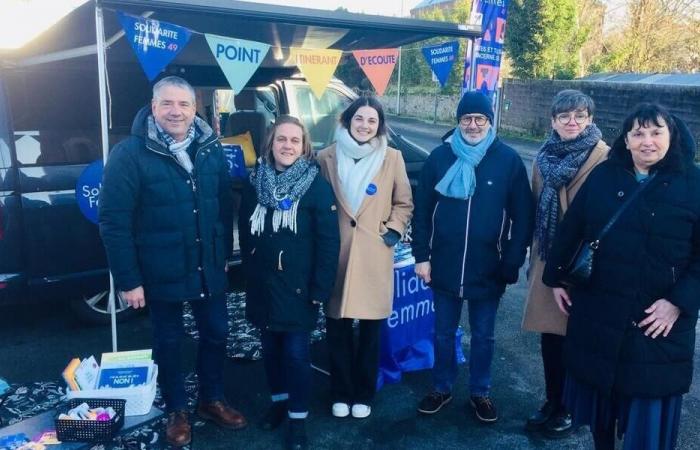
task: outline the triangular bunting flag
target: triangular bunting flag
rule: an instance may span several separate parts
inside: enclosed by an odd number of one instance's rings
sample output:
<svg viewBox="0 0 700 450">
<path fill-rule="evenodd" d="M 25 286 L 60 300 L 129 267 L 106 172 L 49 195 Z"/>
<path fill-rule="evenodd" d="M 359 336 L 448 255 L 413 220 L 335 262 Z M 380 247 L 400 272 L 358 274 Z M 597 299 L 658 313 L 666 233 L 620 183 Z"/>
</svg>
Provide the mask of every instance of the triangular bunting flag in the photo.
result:
<svg viewBox="0 0 700 450">
<path fill-rule="evenodd" d="M 399 49 L 394 48 L 392 49 L 362 50 L 353 51 L 353 54 L 358 64 L 374 87 L 378 96 L 382 96 L 386 88 L 398 58 Z"/>
<path fill-rule="evenodd" d="M 209 34 L 204 34 L 211 51 L 227 79 L 232 89 L 236 94 L 240 93 L 264 59 L 271 45 L 258 42 L 231 38 Z"/>
<path fill-rule="evenodd" d="M 342 50 L 324 49 L 307 49 L 292 47 L 291 52 L 292 61 L 294 61 L 306 78 L 315 96 L 320 99 L 333 75 L 342 55 Z"/>
<path fill-rule="evenodd" d="M 165 22 L 129 15 L 118 11 L 118 17 L 128 40 L 134 51 L 149 81 L 154 80 L 158 75 L 179 53 L 187 44 L 192 36 L 189 29 Z"/>
<path fill-rule="evenodd" d="M 456 41 L 452 41 L 441 44 L 435 46 L 425 47 L 421 49 L 426 60 L 430 66 L 433 73 L 443 88 L 450 74 L 450 71 L 457 57 L 459 47 L 459 43 Z"/>
</svg>

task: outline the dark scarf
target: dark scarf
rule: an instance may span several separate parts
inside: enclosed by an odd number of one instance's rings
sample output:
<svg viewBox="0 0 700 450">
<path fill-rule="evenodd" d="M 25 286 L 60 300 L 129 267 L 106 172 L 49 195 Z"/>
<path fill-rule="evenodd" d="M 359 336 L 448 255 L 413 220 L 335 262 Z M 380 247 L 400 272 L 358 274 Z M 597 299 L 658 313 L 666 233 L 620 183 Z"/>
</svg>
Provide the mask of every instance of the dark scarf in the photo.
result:
<svg viewBox="0 0 700 450">
<path fill-rule="evenodd" d="M 543 180 L 543 188 L 538 200 L 536 213 L 535 238 L 538 242 L 539 256 L 544 262 L 549 251 L 559 220 L 560 204 L 559 193 L 560 189 L 568 185 L 588 158 L 592 150 L 602 138 L 602 133 L 594 123 L 585 128 L 581 134 L 573 140 L 563 141 L 556 131 L 552 130 L 548 139 L 540 149 L 536 158 L 536 164 Z"/>
<path fill-rule="evenodd" d="M 251 235 L 262 234 L 265 224 L 265 219 L 268 209 L 273 209 L 273 218 L 272 222 L 273 232 L 277 232 L 281 228 L 287 228 L 296 234 L 296 217 L 299 201 L 309 188 L 319 171 L 318 166 L 302 156 L 291 166 L 278 175 L 273 166 L 262 161 L 251 175 L 250 180 L 256 191 L 258 204 L 250 220 L 251 226 Z"/>
</svg>

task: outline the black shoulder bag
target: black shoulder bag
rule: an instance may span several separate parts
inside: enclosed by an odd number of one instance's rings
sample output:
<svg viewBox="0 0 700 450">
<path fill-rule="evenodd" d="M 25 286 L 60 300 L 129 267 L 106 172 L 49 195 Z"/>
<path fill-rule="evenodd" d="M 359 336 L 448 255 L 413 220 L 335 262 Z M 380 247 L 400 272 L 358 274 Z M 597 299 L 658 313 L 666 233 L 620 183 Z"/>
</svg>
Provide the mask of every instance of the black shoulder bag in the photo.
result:
<svg viewBox="0 0 700 450">
<path fill-rule="evenodd" d="M 599 246 L 600 242 L 609 231 L 625 210 L 650 183 L 652 179 L 656 176 L 655 172 L 648 177 L 620 207 L 594 240 L 589 242 L 583 241 L 581 242 L 569 263 L 564 270 L 565 274 L 561 280 L 564 285 L 571 287 L 579 287 L 587 285 L 590 280 L 593 270 L 595 253 Z"/>
</svg>

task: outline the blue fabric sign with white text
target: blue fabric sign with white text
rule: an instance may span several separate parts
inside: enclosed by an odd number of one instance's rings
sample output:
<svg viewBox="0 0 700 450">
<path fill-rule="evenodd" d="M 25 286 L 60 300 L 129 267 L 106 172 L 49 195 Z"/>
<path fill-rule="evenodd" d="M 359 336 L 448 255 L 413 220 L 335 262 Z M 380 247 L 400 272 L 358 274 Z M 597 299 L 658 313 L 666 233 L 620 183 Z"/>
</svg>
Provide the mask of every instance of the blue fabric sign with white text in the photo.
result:
<svg viewBox="0 0 700 450">
<path fill-rule="evenodd" d="M 394 269 L 394 297 L 391 315 L 382 323 L 381 336 L 380 369 L 378 373 L 377 384 L 377 389 L 381 388 L 384 383 L 396 383 L 400 381 L 403 372 L 432 368 L 434 363 L 434 307 L 432 290 L 415 274 L 415 266 L 411 265 Z M 463 363 L 465 359 L 461 345 L 462 332 L 459 328 L 456 337 L 455 356 L 457 363 Z"/>
<path fill-rule="evenodd" d="M 103 160 L 97 160 L 88 165 L 79 176 L 77 181 L 75 191 L 77 203 L 82 214 L 93 223 L 98 224 L 98 204 L 102 178 L 103 168 Z"/>
<path fill-rule="evenodd" d="M 173 24 L 118 12 L 118 17 L 128 40 L 134 51 L 149 81 L 153 81 L 161 72 L 180 52 L 187 44 L 191 37 L 191 31 L 186 28 Z"/>
<path fill-rule="evenodd" d="M 222 145 L 228 166 L 230 175 L 232 179 L 241 178 L 241 179 L 246 178 L 247 175 L 244 158 L 244 154 L 241 146 L 237 144 L 225 144 Z"/>
<path fill-rule="evenodd" d="M 423 55 L 430 66 L 433 73 L 440 83 L 441 87 L 444 87 L 446 83 L 453 65 L 457 57 L 459 47 L 459 43 L 456 41 L 451 41 L 439 45 L 421 48 Z"/>
</svg>

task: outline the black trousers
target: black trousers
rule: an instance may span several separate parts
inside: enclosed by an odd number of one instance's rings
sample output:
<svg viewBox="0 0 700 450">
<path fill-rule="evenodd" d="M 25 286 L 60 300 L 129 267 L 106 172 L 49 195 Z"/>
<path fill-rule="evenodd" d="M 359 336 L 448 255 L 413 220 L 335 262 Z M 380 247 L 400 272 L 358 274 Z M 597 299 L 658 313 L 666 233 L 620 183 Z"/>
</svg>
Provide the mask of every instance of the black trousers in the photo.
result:
<svg viewBox="0 0 700 450">
<path fill-rule="evenodd" d="M 369 405 L 375 395 L 380 353 L 380 333 L 382 320 L 359 320 L 359 335 L 356 344 L 354 338 L 353 319 L 334 319 L 326 317 L 326 333 L 330 357 L 331 389 L 331 398 L 334 403 L 339 402 L 351 404 L 357 403 Z"/>
<path fill-rule="evenodd" d="M 564 337 L 556 334 L 543 333 L 541 336 L 541 349 L 544 371 L 547 400 L 554 403 L 563 408 L 562 398 L 563 394 L 565 375 L 566 373 L 563 360 L 563 351 Z"/>
</svg>

